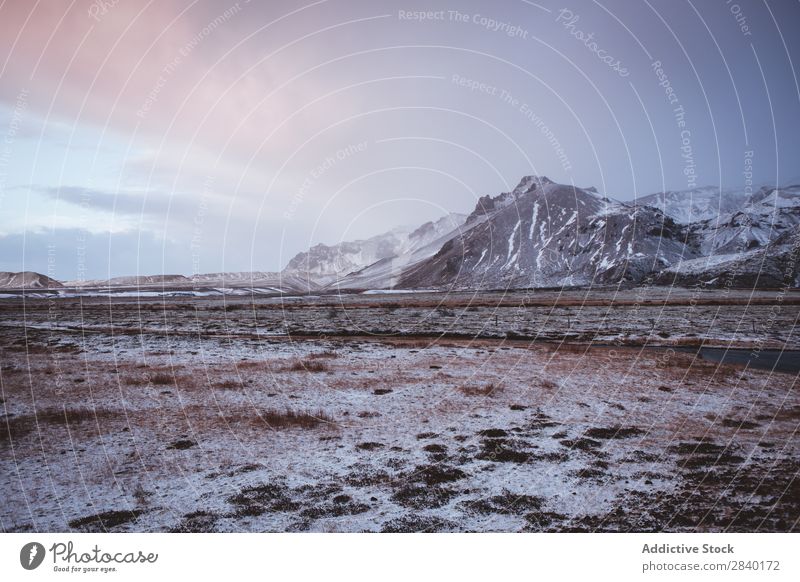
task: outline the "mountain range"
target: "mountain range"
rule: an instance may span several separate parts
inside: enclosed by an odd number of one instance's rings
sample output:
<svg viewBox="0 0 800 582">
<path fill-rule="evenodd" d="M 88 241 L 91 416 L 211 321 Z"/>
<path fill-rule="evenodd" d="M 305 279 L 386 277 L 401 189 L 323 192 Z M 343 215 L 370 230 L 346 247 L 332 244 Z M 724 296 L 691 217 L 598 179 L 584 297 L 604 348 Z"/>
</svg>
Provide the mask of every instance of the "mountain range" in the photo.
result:
<svg viewBox="0 0 800 582">
<path fill-rule="evenodd" d="M 282 272 L 217 273 L 191 276 L 171 275 L 122 277 L 103 281 L 63 282 L 64 287 L 248 288 L 262 292 L 299 293 L 344 290 L 401 289 L 498 289 L 650 283 L 664 285 L 689 285 L 767 287 L 800 285 L 798 262 L 800 250 L 800 184 L 778 188 L 764 187 L 752 194 L 709 187 L 657 193 L 624 203 L 599 194 L 596 189 L 556 183 L 543 176 L 525 176 L 512 191 L 480 198 L 470 215 L 450 214 L 417 227 L 399 227 L 374 237 L 330 245 L 318 244 L 292 258 Z M 63 284 L 34 273 L 0 273 L 0 287 L 54 288 Z"/>
<path fill-rule="evenodd" d="M 708 187 L 654 194 L 624 203 L 599 194 L 596 189 L 557 184 L 545 177 L 525 176 L 512 191 L 480 198 L 471 214 L 447 216 L 453 227 L 448 233 L 439 220 L 436 231 L 423 246 L 397 245 L 382 257 L 338 269 L 332 257 L 359 256 L 359 249 L 372 245 L 382 237 L 332 246 L 319 245 L 292 259 L 284 273 L 310 272 L 308 265 L 326 266 L 313 272 L 325 277 L 325 288 L 350 289 L 490 289 L 527 288 L 651 282 L 668 285 L 753 286 L 766 287 L 798 284 L 797 252 L 800 241 L 800 186 L 761 189 L 750 195 Z"/>
</svg>

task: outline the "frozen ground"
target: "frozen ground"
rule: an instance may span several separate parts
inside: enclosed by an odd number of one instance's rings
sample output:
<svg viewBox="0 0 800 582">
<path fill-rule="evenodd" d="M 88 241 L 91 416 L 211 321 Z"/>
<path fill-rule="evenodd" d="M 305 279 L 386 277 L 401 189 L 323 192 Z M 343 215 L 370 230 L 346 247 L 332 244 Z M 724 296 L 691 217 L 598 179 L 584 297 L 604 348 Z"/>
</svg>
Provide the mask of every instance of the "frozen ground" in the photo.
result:
<svg viewBox="0 0 800 582">
<path fill-rule="evenodd" d="M 795 531 L 800 517 L 797 375 L 711 363 L 668 347 L 699 344 L 757 348 L 796 348 L 797 299 L 775 293 L 706 295 L 649 290 L 646 296 L 574 292 L 570 294 L 355 296 L 298 300 L 182 298 L 135 300 L 4 300 L 0 305 L 0 386 L 2 390 L 0 527 L 11 531 Z"/>
</svg>

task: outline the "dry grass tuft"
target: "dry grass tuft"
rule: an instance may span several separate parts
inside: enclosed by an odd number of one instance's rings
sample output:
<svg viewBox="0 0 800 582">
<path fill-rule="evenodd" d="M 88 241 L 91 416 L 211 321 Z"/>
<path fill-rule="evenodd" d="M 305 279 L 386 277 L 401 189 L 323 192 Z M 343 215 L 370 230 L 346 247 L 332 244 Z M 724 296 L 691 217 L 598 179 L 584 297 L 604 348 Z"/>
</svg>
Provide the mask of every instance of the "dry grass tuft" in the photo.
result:
<svg viewBox="0 0 800 582">
<path fill-rule="evenodd" d="M 311 429 L 323 424 L 331 425 L 335 424 L 334 419 L 323 411 L 318 411 L 314 413 L 286 409 L 285 411 L 269 410 L 260 412 L 258 416 L 272 428 L 298 428 Z"/>
<path fill-rule="evenodd" d="M 497 385 L 493 383 L 489 383 L 484 386 L 462 386 L 457 389 L 466 396 L 479 396 L 490 397 L 500 393 L 503 389 L 502 385 Z"/>
<path fill-rule="evenodd" d="M 546 379 L 544 379 L 540 381 L 540 385 L 543 389 L 550 390 L 554 390 L 558 388 L 558 385 L 554 382 L 550 380 Z"/>
<path fill-rule="evenodd" d="M 261 361 L 257 360 L 244 360 L 237 363 L 236 366 L 241 369 L 252 369 L 261 368 L 265 367 L 265 363 Z"/>
<path fill-rule="evenodd" d="M 239 389 L 243 387 L 242 383 L 236 380 L 229 379 L 227 380 L 223 380 L 215 383 L 214 387 L 218 389 L 229 390 L 234 390 Z"/>
<path fill-rule="evenodd" d="M 706 382 L 713 380 L 720 383 L 724 383 L 739 380 L 744 371 L 744 367 L 734 364 L 724 363 L 724 364 L 702 359 L 701 355 L 673 350 L 665 350 L 655 358 L 655 367 L 659 370 L 667 370 L 679 375 L 685 380 L 697 382 Z"/>
<path fill-rule="evenodd" d="M 307 360 L 299 360 L 291 364 L 288 368 L 288 370 L 293 371 L 320 372 L 327 371 L 327 367 L 324 362 L 305 359 Z"/>
<path fill-rule="evenodd" d="M 435 338 L 429 341 L 416 339 L 392 339 L 394 340 L 384 342 L 384 344 L 397 349 L 410 349 L 423 350 L 435 346 L 442 346 L 443 344 L 439 343 Z"/>
<path fill-rule="evenodd" d="M 150 376 L 150 382 L 155 385 L 170 385 L 174 383 L 174 375 L 166 373 L 157 373 Z"/>
<path fill-rule="evenodd" d="M 327 350 L 323 352 L 309 354 L 307 357 L 309 359 L 334 359 L 339 357 L 338 353 L 332 350 Z"/>
</svg>

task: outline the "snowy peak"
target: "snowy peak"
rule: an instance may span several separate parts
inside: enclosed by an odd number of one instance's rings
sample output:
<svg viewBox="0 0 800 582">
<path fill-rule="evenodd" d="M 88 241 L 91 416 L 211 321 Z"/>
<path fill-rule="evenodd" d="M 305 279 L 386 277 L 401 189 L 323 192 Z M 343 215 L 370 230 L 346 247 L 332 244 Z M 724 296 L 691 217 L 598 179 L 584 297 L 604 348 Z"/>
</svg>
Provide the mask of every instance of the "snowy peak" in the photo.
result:
<svg viewBox="0 0 800 582">
<path fill-rule="evenodd" d="M 797 259 L 797 249 L 800 245 L 800 225 L 787 230 L 765 245 L 737 252 L 712 254 L 680 262 L 661 272 L 656 279 L 656 283 L 663 284 L 692 286 L 698 284 L 725 287 L 734 286 L 754 288 L 761 287 L 800 287 L 800 263 Z"/>
<path fill-rule="evenodd" d="M 492 215 L 508 207 L 531 204 L 532 199 L 556 197 L 556 205 L 568 205 L 570 199 L 582 198 L 584 207 L 590 200 L 600 199 L 594 188 L 589 191 L 576 187 L 557 184 L 545 176 L 525 176 L 511 192 L 505 192 L 493 197 L 489 195 L 479 198 L 475 208 L 467 219 L 467 224 Z M 594 202 L 590 202 L 593 207 Z"/>
<path fill-rule="evenodd" d="M 545 176 L 528 175 L 523 177 L 512 192 L 515 194 L 525 194 L 537 189 L 540 189 L 547 185 L 554 184 L 554 182 Z"/>
<path fill-rule="evenodd" d="M 380 260 L 358 271 L 341 278 L 334 282 L 331 286 L 340 289 L 388 289 L 396 286 L 405 271 L 436 254 L 450 239 L 460 236 L 464 230 L 470 228 L 465 225 L 466 215 L 452 213 L 438 220 L 426 223 L 409 234 L 407 243 L 401 247 L 395 255 Z"/>
</svg>

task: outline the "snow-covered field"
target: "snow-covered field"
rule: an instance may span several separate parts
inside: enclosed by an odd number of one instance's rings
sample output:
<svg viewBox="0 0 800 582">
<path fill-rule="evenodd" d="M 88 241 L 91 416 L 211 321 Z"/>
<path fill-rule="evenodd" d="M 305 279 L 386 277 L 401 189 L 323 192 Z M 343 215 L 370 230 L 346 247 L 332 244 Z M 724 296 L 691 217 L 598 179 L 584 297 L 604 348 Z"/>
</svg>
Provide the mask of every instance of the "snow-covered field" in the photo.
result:
<svg viewBox="0 0 800 582">
<path fill-rule="evenodd" d="M 5 531 L 484 531 L 795 531 L 800 513 L 797 375 L 707 362 L 674 347 L 702 342 L 755 349 L 798 346 L 794 331 L 798 311 L 793 298 L 774 299 L 776 293 L 669 296 L 669 291 L 651 289 L 645 297 L 610 292 L 524 295 L 369 295 L 292 300 L 185 298 L 134 300 L 8 300 L 0 304 L 0 385 L 2 389 L 0 526 Z"/>
</svg>

